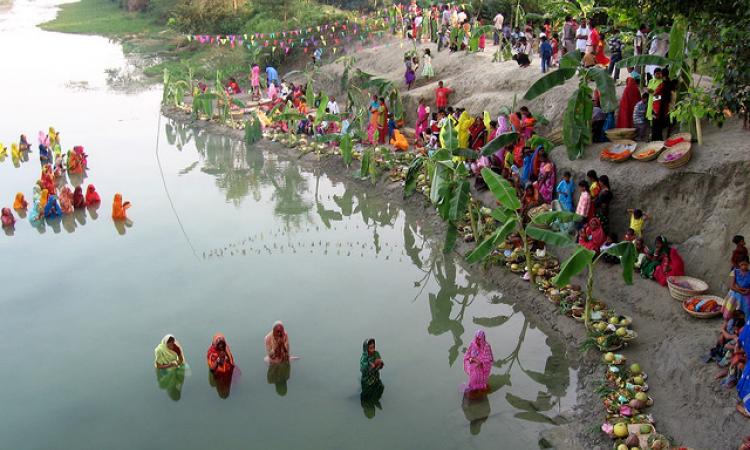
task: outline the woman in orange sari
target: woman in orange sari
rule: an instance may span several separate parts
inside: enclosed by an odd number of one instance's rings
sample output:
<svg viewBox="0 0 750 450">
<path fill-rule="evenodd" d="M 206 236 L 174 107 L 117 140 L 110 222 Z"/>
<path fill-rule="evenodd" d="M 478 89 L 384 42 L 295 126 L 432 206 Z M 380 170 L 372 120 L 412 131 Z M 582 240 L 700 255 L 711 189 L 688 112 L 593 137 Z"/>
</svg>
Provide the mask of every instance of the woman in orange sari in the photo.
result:
<svg viewBox="0 0 750 450">
<path fill-rule="evenodd" d="M 588 42 L 587 52 L 592 53 L 595 59 L 597 64 L 605 66 L 609 64 L 609 60 L 604 53 L 604 43 L 600 36 L 598 31 L 595 26 L 593 18 L 590 22 L 590 28 L 591 30 L 589 35 Z"/>
<path fill-rule="evenodd" d="M 126 210 L 131 206 L 129 201 L 123 202 L 122 198 L 122 194 L 116 193 L 113 200 L 112 215 L 113 220 L 127 220 Z"/>
<path fill-rule="evenodd" d="M 216 388 L 220 398 L 228 398 L 230 391 L 232 378 L 235 367 L 235 362 L 233 356 L 224 336 L 222 333 L 216 333 L 213 338 L 212 343 L 207 352 L 207 363 L 209 370 L 209 383 Z"/>
</svg>

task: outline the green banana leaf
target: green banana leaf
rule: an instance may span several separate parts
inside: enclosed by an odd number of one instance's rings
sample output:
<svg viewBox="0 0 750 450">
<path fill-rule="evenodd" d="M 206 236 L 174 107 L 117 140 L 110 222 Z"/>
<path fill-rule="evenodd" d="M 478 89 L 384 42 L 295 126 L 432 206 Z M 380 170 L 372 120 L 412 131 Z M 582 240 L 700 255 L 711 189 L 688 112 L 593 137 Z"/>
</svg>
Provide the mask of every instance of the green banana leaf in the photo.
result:
<svg viewBox="0 0 750 450">
<path fill-rule="evenodd" d="M 536 149 L 541 144 L 548 155 L 552 149 L 554 149 L 555 145 L 552 141 L 539 135 L 534 135 L 528 140 L 526 145 L 532 149 Z"/>
<path fill-rule="evenodd" d="M 578 68 L 581 64 L 583 54 L 579 50 L 575 50 L 568 53 L 561 57 L 559 62 L 559 66 L 561 69 L 566 68 L 570 68 L 574 69 Z"/>
<path fill-rule="evenodd" d="M 623 269 L 622 274 L 624 282 L 629 285 L 633 283 L 633 278 L 634 266 L 637 256 L 637 252 L 633 243 L 627 241 L 623 241 L 606 250 L 605 253 L 615 256 L 620 257 L 622 268 Z"/>
<path fill-rule="evenodd" d="M 524 100 L 529 101 L 547 92 L 555 87 L 563 85 L 576 74 L 577 70 L 573 68 L 559 68 L 559 69 L 548 73 L 536 81 L 527 91 L 524 96 Z"/>
<path fill-rule="evenodd" d="M 616 63 L 615 67 L 619 68 L 636 67 L 650 65 L 662 66 L 666 66 L 672 63 L 673 61 L 667 58 L 661 56 L 655 55 L 638 55 L 636 56 L 628 57 Z"/>
<path fill-rule="evenodd" d="M 600 94 L 600 106 L 604 112 L 611 112 L 616 110 L 619 106 L 615 88 L 615 84 L 614 80 L 606 70 L 599 68 L 593 68 L 588 70 L 588 74 L 595 82 Z"/>
<path fill-rule="evenodd" d="M 424 157 L 418 157 L 413 160 L 408 169 L 405 179 L 404 194 L 404 198 L 405 198 L 411 195 L 415 192 L 419 174 L 420 174 L 424 161 Z"/>
<path fill-rule="evenodd" d="M 501 134 L 486 144 L 479 152 L 484 156 L 489 156 L 495 153 L 504 147 L 508 145 L 518 142 L 519 134 L 515 132 L 509 132 Z"/>
<path fill-rule="evenodd" d="M 561 247 L 568 247 L 575 244 L 574 240 L 567 234 L 555 232 L 547 229 L 539 228 L 531 225 L 526 228 L 527 235 L 533 239 L 540 240 L 550 245 Z"/>
<path fill-rule="evenodd" d="M 470 185 L 468 180 L 464 179 L 457 182 L 455 189 L 453 189 L 451 198 L 450 199 L 450 207 L 448 217 L 450 221 L 457 222 L 463 217 L 466 211 L 470 195 Z"/>
<path fill-rule="evenodd" d="M 489 168 L 483 168 L 481 172 L 483 179 L 495 197 L 504 208 L 515 211 L 521 208 L 521 203 L 517 196 L 515 188 L 506 180 L 501 176 L 497 174 Z"/>
<path fill-rule="evenodd" d="M 351 165 L 353 157 L 353 145 L 351 136 L 348 134 L 346 134 L 341 137 L 339 146 L 344 164 L 348 167 Z"/>
<path fill-rule="evenodd" d="M 583 217 L 579 215 L 572 212 L 566 211 L 549 211 L 537 215 L 532 219 L 532 223 L 536 224 L 549 225 L 555 221 L 559 221 L 562 223 L 577 222 L 583 219 Z"/>
<path fill-rule="evenodd" d="M 512 218 L 481 243 L 471 252 L 465 257 L 468 263 L 473 264 L 483 260 L 494 250 L 498 243 L 504 240 L 509 235 L 516 230 L 519 222 L 516 218 Z"/>
<path fill-rule="evenodd" d="M 458 229 L 452 222 L 448 222 L 448 227 L 446 231 L 446 236 L 443 247 L 443 253 L 446 254 L 450 253 L 455 247 L 457 239 L 458 233 Z"/>
<path fill-rule="evenodd" d="M 579 246 L 567 260 L 563 262 L 559 273 L 551 280 L 557 287 L 563 287 L 570 283 L 571 279 L 582 271 L 591 264 L 595 255 L 593 251 L 589 250 L 584 247 Z"/>
</svg>

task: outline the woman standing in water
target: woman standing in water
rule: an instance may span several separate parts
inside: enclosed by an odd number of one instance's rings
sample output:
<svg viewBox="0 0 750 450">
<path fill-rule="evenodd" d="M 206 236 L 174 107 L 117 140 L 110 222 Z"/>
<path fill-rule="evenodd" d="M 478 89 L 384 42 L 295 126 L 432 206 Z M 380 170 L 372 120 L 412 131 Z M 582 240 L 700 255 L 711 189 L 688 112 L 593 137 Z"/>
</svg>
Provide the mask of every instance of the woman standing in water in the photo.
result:
<svg viewBox="0 0 750 450">
<path fill-rule="evenodd" d="M 212 343 L 207 352 L 207 363 L 209 370 L 209 383 L 216 388 L 218 393 L 221 398 L 226 398 L 229 396 L 233 372 L 235 367 L 234 358 L 223 334 L 218 332 L 212 339 Z"/>
<path fill-rule="evenodd" d="M 163 338 L 158 346 L 154 350 L 155 359 L 154 364 L 156 369 L 157 381 L 160 388 L 166 390 L 170 398 L 175 401 L 179 400 L 181 396 L 181 390 L 185 376 L 185 362 L 183 352 L 179 344 L 173 335 L 167 334 Z"/>
<path fill-rule="evenodd" d="M 266 355 L 265 359 L 268 364 L 273 364 L 288 363 L 290 359 L 289 339 L 282 322 L 280 321 L 276 321 L 273 326 L 272 331 L 265 336 L 265 341 Z"/>
<path fill-rule="evenodd" d="M 363 410 L 366 417 L 371 418 L 375 416 L 375 408 L 382 408 L 379 402 L 384 391 L 384 387 L 380 379 L 380 370 L 385 366 L 380 355 L 375 346 L 375 341 L 372 337 L 364 341 L 360 361 L 361 383 L 361 390 L 360 399 Z"/>
<path fill-rule="evenodd" d="M 466 387 L 466 391 L 480 393 L 489 389 L 488 380 L 494 360 L 490 344 L 486 340 L 484 330 L 478 330 L 476 334 L 464 356 L 464 369 L 469 378 Z"/>
</svg>

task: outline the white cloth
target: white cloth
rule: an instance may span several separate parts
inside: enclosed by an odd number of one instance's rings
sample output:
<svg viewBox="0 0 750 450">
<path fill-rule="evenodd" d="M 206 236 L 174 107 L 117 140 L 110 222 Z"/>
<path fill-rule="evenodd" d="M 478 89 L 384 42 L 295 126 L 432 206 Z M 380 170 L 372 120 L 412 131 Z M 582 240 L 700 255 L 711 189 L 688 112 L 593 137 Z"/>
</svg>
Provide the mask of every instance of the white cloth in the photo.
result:
<svg viewBox="0 0 750 450">
<path fill-rule="evenodd" d="M 336 101 L 332 100 L 328 102 L 327 107 L 329 111 L 329 113 L 334 114 L 340 114 L 340 109 Z"/>
<path fill-rule="evenodd" d="M 501 31 L 503 27 L 504 17 L 501 13 L 498 13 L 493 20 L 495 29 L 499 31 Z"/>
<path fill-rule="evenodd" d="M 650 55 L 656 55 L 666 57 L 669 49 L 669 35 L 666 33 L 660 33 L 662 34 L 655 35 L 651 43 L 648 53 Z M 648 73 L 653 76 L 655 69 L 660 66 L 654 65 L 649 65 L 645 67 L 647 72 Z"/>
<path fill-rule="evenodd" d="M 586 27 L 579 27 L 576 34 L 576 49 L 585 53 L 590 33 L 590 30 L 587 25 Z"/>
</svg>

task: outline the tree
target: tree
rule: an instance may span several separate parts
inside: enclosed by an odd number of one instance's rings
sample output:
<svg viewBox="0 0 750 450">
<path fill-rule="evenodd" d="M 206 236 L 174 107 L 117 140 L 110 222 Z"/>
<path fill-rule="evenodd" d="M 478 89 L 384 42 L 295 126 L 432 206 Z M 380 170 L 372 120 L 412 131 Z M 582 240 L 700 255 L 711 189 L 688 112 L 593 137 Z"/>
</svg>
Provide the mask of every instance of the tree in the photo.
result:
<svg viewBox="0 0 750 450">
<path fill-rule="evenodd" d="M 524 96 L 525 101 L 532 100 L 556 87 L 564 84 L 577 74 L 579 78 L 578 87 L 570 97 L 563 118 L 563 138 L 570 160 L 577 159 L 583 156 L 585 146 L 592 142 L 592 132 L 591 127 L 593 108 L 593 91 L 589 84 L 593 81 L 600 93 L 601 109 L 606 112 L 613 112 L 618 106 L 614 81 L 606 70 L 599 68 L 584 68 L 581 64 L 582 55 L 578 50 L 565 55 L 560 61 L 560 68 L 547 74 L 539 79 L 529 88 Z"/>
</svg>

